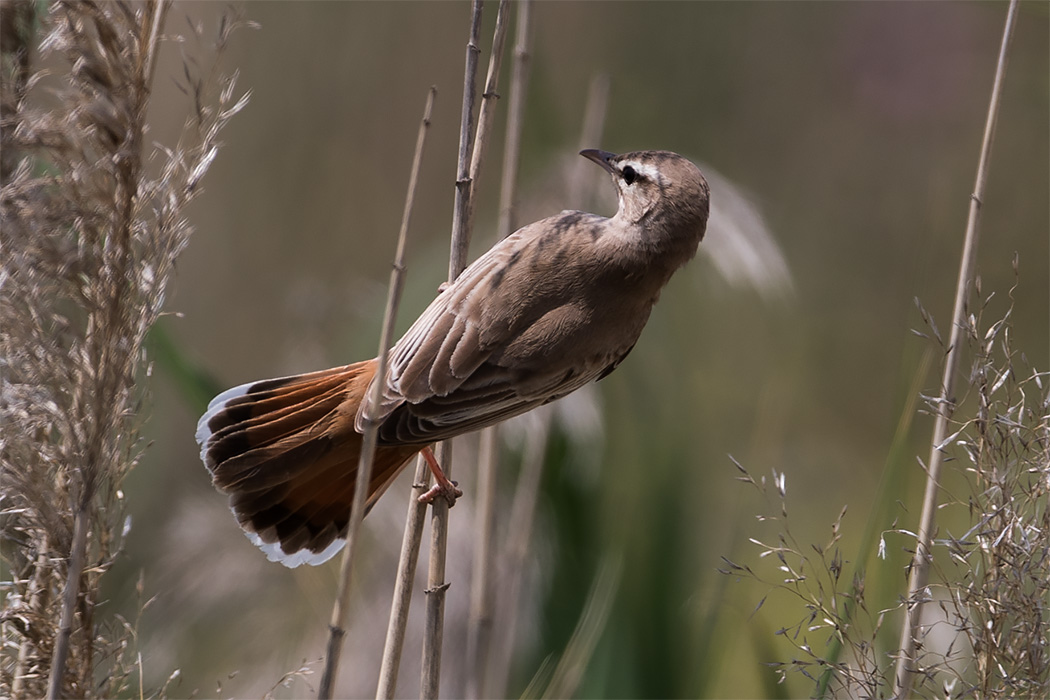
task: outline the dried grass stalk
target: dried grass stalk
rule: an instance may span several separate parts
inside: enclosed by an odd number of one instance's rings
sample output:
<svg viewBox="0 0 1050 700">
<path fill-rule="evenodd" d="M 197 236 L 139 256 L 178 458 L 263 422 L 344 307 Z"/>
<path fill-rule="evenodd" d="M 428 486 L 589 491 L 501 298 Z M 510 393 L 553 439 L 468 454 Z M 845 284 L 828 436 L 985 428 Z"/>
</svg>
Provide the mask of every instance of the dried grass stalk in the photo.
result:
<svg viewBox="0 0 1050 700">
<path fill-rule="evenodd" d="M 161 152 L 158 169 L 147 156 L 146 123 L 161 28 L 168 2 L 57 2 L 43 19 L 39 52 L 52 65 L 48 75 L 29 73 L 27 40 L 17 53 L 4 55 L 2 144 L 4 155 L 0 216 L 4 237 L 0 260 L 0 423 L 0 469 L 5 563 L 13 578 L 3 605 L 1 694 L 26 697 L 114 696 L 124 691 L 134 670 L 126 623 L 95 617 L 101 579 L 121 550 L 128 529 L 121 483 L 140 458 L 141 382 L 149 373 L 143 349 L 146 333 L 159 316 L 177 256 L 188 244 L 191 228 L 181 211 L 200 191 L 199 183 L 217 154 L 219 130 L 246 104 L 247 96 L 234 100 L 235 80 L 201 75 L 187 62 L 181 87 L 192 99 L 192 111 L 180 143 Z M 224 16 L 213 50 L 221 53 L 238 21 Z"/>
<path fill-rule="evenodd" d="M 345 636 L 353 561 L 355 553 L 373 466 L 379 424 L 366 413 L 362 445 L 358 466 L 353 500 L 341 567 L 339 587 L 331 618 L 325 664 L 317 697 L 325 700 L 331 697 L 337 675 L 343 640 Z M 430 87 L 418 133 L 395 257 L 388 287 L 388 295 L 378 353 L 377 375 L 383 378 L 386 374 L 396 319 L 404 284 L 407 235 L 413 209 L 423 151 L 437 89 Z M 380 402 L 381 384 L 376 381 L 368 405 L 375 406 Z"/>
<path fill-rule="evenodd" d="M 963 333 L 968 315 L 967 306 L 969 291 L 973 283 L 981 204 L 983 200 L 1008 54 L 1017 15 L 1017 0 L 1012 0 L 1008 10 L 989 105 L 973 193 L 971 197 L 968 220 L 954 301 L 950 338 L 945 361 L 941 395 L 937 408 L 933 439 L 927 469 L 927 479 L 914 556 L 911 568 L 907 598 L 906 618 L 902 627 L 894 690 L 896 697 L 910 697 L 916 669 L 915 651 L 921 635 L 919 628 L 932 553 L 931 545 L 936 525 L 935 520 L 940 483 L 939 479 L 945 439 L 948 434 L 948 424 L 955 407 L 955 382 L 962 354 Z"/>
<path fill-rule="evenodd" d="M 483 4 L 481 0 L 472 0 L 470 31 L 466 53 L 459 147 L 448 278 L 449 282 L 454 281 L 465 268 L 470 239 L 472 208 L 469 201 L 473 186 L 469 176 L 475 145 L 471 138 L 476 97 L 476 79 L 479 53 L 480 27 Z M 420 691 L 421 698 L 432 699 L 438 696 L 439 689 L 445 594 L 449 585 L 444 581 L 449 505 L 445 499 L 437 498 L 431 504 L 431 540 L 426 598 Z M 438 446 L 436 455 L 446 474 L 451 476 L 452 464 L 452 441 L 445 441 Z"/>
<path fill-rule="evenodd" d="M 417 461 L 412 497 L 409 502 L 395 583 L 376 696 L 377 700 L 392 699 L 396 690 L 397 678 L 409 614 L 413 584 L 417 566 L 427 505 L 419 501 L 417 497 L 428 490 L 430 473 L 424 457 L 420 456 Z"/>
<path fill-rule="evenodd" d="M 470 594 L 470 617 L 468 625 L 466 696 L 474 698 L 481 697 L 485 692 L 495 614 L 494 575 L 496 571 L 495 552 L 497 521 L 495 516 L 496 486 L 496 473 L 498 465 L 498 425 L 482 430 L 479 446 L 477 492 L 477 527 Z M 530 54 L 530 33 L 531 0 L 520 0 L 518 10 L 501 181 L 497 239 L 502 240 L 515 229 L 518 185 L 517 180 Z"/>
</svg>

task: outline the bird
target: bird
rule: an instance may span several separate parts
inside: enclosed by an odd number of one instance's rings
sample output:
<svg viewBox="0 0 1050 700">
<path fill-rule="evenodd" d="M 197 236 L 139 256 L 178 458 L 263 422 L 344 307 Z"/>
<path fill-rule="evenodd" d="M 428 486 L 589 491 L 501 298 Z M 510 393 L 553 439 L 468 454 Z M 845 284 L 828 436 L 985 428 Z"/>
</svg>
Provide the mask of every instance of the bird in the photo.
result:
<svg viewBox="0 0 1050 700">
<path fill-rule="evenodd" d="M 710 207 L 709 185 L 695 163 L 671 151 L 645 150 L 618 154 L 590 148 L 579 153 L 608 172 L 618 194 L 618 208 L 612 218 L 570 209 L 524 226 L 493 246 L 445 286 L 389 352 L 386 374 L 377 376 L 377 358 L 309 373 L 242 384 L 215 396 L 199 421 L 196 434 L 201 458 L 247 536 L 272 560 L 290 567 L 321 564 L 336 554 L 345 542 L 366 415 L 378 425 L 377 447 L 366 502 L 366 513 L 418 452 L 426 458 L 438 482 L 427 496 L 443 495 L 452 501 L 461 492 L 445 477 L 429 449 L 434 443 L 484 428 L 556 400 L 613 372 L 634 347 L 662 290 L 674 272 L 693 258 L 705 233 Z M 371 405 L 372 385 L 379 382 L 378 401 Z"/>
</svg>

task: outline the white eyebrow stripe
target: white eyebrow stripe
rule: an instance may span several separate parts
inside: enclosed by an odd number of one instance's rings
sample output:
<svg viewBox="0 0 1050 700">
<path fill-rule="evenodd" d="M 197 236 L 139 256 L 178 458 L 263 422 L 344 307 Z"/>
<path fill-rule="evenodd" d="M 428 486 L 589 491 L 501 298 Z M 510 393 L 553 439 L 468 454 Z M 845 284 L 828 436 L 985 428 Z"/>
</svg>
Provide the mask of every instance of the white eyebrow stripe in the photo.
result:
<svg viewBox="0 0 1050 700">
<path fill-rule="evenodd" d="M 647 163 L 641 163 L 633 160 L 621 161 L 620 168 L 622 174 L 622 169 L 628 166 L 632 167 L 638 174 L 657 183 L 661 183 L 663 179 L 658 169 L 652 165 Z"/>
</svg>

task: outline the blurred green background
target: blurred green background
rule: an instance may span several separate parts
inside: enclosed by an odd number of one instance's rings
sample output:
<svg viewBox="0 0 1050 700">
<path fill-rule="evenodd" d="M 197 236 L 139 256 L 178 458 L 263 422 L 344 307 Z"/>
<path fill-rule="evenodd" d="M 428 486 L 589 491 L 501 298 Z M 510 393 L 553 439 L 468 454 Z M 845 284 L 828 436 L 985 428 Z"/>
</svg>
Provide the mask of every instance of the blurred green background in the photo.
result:
<svg viewBox="0 0 1050 700">
<path fill-rule="evenodd" d="M 754 516 L 767 510 L 754 491 L 736 481 L 731 454 L 756 475 L 784 472 L 793 531 L 800 542 L 823 542 L 845 504 L 843 554 L 851 566 L 887 461 L 904 465 L 890 498 L 901 501 L 873 520 L 876 531 L 916 524 L 931 420 L 917 415 L 902 450 L 890 460 L 890 446 L 928 343 L 909 331 L 923 325 L 913 301 L 918 296 L 946 335 L 959 255 L 1006 3 L 603 3 L 542 2 L 534 6 L 534 37 L 521 169 L 522 222 L 589 203 L 567 201 L 557 179 L 577 147 L 589 81 L 607 73 L 611 89 L 604 139 L 593 146 L 613 151 L 669 148 L 704 163 L 753 195 L 788 263 L 794 285 L 775 299 L 726 283 L 703 255 L 672 280 L 631 358 L 597 388 L 602 432 L 554 431 L 531 550 L 507 694 L 520 695 L 544 662 L 558 661 L 605 561 L 620 561 L 620 576 L 577 695 L 584 697 L 799 696 L 813 689 L 802 677 L 780 686 L 763 662 L 791 657 L 777 631 L 805 613 L 787 596 L 773 596 L 753 615 L 767 588 L 716 574 L 723 555 L 777 577 L 747 538 L 776 539 Z M 111 577 L 111 605 L 132 615 L 140 575 L 145 606 L 139 626 L 147 684 L 182 669 L 174 694 L 260 696 L 305 662 L 317 672 L 339 564 L 292 570 L 267 562 L 240 532 L 199 461 L 193 433 L 209 375 L 220 387 L 372 357 L 419 118 L 430 84 L 440 91 L 419 187 L 399 329 L 425 307 L 446 273 L 468 3 L 266 2 L 243 7 L 260 28 L 238 32 L 224 61 L 253 99 L 224 134 L 225 144 L 190 213 L 197 232 L 183 257 L 157 340 L 146 458 L 125 485 L 134 522 L 127 555 Z M 1020 255 L 1014 341 L 1036 367 L 1048 368 L 1048 190 L 1048 15 L 1046 3 L 1022 3 L 983 210 L 979 268 L 985 291 L 998 290 L 1000 312 L 1013 278 L 1011 258 Z M 374 694 L 410 476 L 368 517 L 340 693 Z M 443 696 L 463 694 L 475 469 L 466 461 L 456 471 L 467 496 L 452 513 Z M 188 105 L 169 79 L 181 73 L 179 46 L 167 45 L 151 114 L 157 141 L 178 128 Z M 482 183 L 472 259 L 493 242 L 504 104 Z M 891 607 L 904 589 L 904 538 L 887 537 L 890 558 L 870 563 L 872 608 Z M 398 694 L 417 696 L 422 592 L 417 590 Z M 176 2 L 168 31 L 182 32 L 187 19 L 215 22 L 221 5 Z M 501 533 L 508 533 L 514 448 L 501 478 Z M 496 2 L 487 3 L 479 80 L 483 80 Z M 940 371 L 937 358 L 917 386 L 935 393 Z M 309 694 L 316 676 L 276 692 L 293 698 Z"/>
</svg>

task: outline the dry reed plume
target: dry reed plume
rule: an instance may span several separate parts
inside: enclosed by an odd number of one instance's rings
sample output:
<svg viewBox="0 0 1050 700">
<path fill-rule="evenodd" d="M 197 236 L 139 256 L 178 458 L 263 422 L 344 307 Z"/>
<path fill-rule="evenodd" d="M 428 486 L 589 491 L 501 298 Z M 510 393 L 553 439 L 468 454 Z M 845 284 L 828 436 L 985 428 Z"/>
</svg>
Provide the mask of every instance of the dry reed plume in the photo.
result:
<svg viewBox="0 0 1050 700">
<path fill-rule="evenodd" d="M 953 482 L 962 479 L 942 501 L 940 518 L 947 523 L 932 543 L 933 567 L 925 597 L 933 609 L 924 615 L 917 647 L 914 693 L 920 696 L 1003 698 L 1044 697 L 1050 692 L 1050 431 L 1050 374 L 1033 369 L 1012 341 L 1013 288 L 1008 308 L 993 322 L 986 321 L 994 293 L 980 299 L 968 313 L 964 332 L 971 364 L 947 441 L 939 446 L 954 469 Z M 797 599 L 805 611 L 803 617 L 777 631 L 795 647 L 796 658 L 772 665 L 783 676 L 796 671 L 815 682 L 820 696 L 890 697 L 894 680 L 892 641 L 879 637 L 887 612 L 869 607 L 863 573 L 847 574 L 861 570 L 867 551 L 855 563 L 846 559 L 840 547 L 842 514 L 833 525 L 831 541 L 822 545 L 800 543 L 791 533 L 784 476 L 755 479 L 741 467 L 742 480 L 753 485 L 772 502 L 773 512 L 759 519 L 777 522 L 777 543 L 751 540 L 782 574 L 774 580 L 746 565 L 730 562 L 724 573 L 757 578 Z M 895 527 L 883 535 L 878 554 L 882 556 L 890 533 L 914 539 L 914 533 Z M 923 310 L 931 341 L 944 349 L 937 327 Z M 931 413 L 937 410 L 938 397 L 924 397 Z M 981 295 L 979 278 L 974 292 Z"/>
<path fill-rule="evenodd" d="M 178 254 L 186 247 L 192 228 L 183 213 L 217 154 L 219 131 L 247 102 L 235 95 L 235 77 L 222 78 L 204 62 L 186 58 L 178 81 L 189 102 L 189 116 L 178 144 L 154 147 L 148 136 L 147 115 L 168 3 L 55 3 L 45 16 L 35 17 L 36 3 L 4 3 L 2 116 L 3 176 L 0 206 L 3 240 L 0 255 L 0 400 L 4 587 L 0 695 L 15 697 L 110 697 L 127 692 L 136 672 L 133 625 L 99 609 L 99 583 L 120 552 L 129 527 L 121 484 L 145 448 L 139 436 L 148 366 L 143 347 L 147 332 L 159 317 Z M 220 55 L 238 21 L 225 15 L 213 40 L 192 24 L 185 46 Z M 44 70 L 32 73 L 29 59 L 38 55 Z"/>
</svg>

